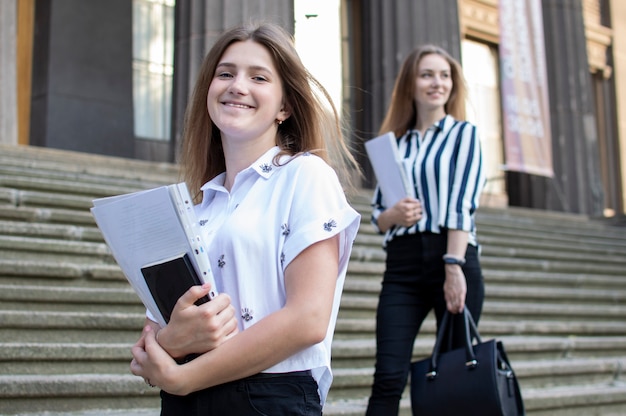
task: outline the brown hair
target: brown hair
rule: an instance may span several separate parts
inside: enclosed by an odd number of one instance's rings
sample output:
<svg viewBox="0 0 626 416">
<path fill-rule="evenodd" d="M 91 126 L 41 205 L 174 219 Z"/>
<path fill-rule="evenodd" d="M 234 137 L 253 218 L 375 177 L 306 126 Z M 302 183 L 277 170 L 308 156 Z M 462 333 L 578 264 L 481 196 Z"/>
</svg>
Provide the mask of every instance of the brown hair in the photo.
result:
<svg viewBox="0 0 626 416">
<path fill-rule="evenodd" d="M 467 88 L 460 63 L 456 60 L 445 50 L 432 44 L 428 44 L 417 47 L 405 58 L 395 82 L 389 107 L 380 129 L 380 134 L 392 131 L 398 137 L 402 135 L 409 129 L 414 127 L 417 122 L 418 116 L 414 100 L 415 94 L 415 81 L 418 75 L 418 66 L 423 57 L 430 54 L 437 54 L 443 57 L 450 65 L 453 85 L 449 98 L 444 107 L 446 113 L 459 120 L 465 120 L 465 102 L 467 95 Z"/>
<path fill-rule="evenodd" d="M 225 51 L 232 43 L 251 40 L 265 47 L 272 57 L 282 81 L 284 98 L 287 108 L 291 114 L 278 128 L 277 143 L 281 150 L 275 161 L 282 155 L 295 155 L 305 152 L 315 153 L 333 166 L 342 180 L 349 182 L 349 167 L 358 170 L 358 166 L 343 140 L 342 129 L 337 112 L 328 93 L 304 66 L 294 47 L 293 38 L 283 29 L 271 23 L 249 23 L 229 30 L 221 35 L 206 56 L 201 66 L 194 90 L 185 115 L 181 160 L 184 176 L 192 195 L 198 195 L 202 185 L 226 170 L 220 132 L 209 116 L 206 102 L 209 86 L 213 78 L 217 64 Z"/>
</svg>

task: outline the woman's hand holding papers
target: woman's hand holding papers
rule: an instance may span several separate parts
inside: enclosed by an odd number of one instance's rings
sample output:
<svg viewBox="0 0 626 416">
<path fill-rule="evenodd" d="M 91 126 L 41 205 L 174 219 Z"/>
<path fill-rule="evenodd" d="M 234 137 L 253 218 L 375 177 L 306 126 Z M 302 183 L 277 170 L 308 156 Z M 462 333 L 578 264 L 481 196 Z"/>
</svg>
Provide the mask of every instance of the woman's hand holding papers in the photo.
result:
<svg viewBox="0 0 626 416">
<path fill-rule="evenodd" d="M 177 302 L 167 326 L 155 332 L 159 345 L 168 352 L 171 357 L 180 358 L 190 354 L 200 354 L 212 350 L 237 333 L 238 329 L 235 311 L 227 294 L 220 294 L 209 302 L 196 306 L 194 302 L 208 293 L 210 285 L 206 284 L 204 286 L 192 286 Z"/>
<path fill-rule="evenodd" d="M 386 232 L 392 225 L 397 225 L 405 227 L 410 227 L 416 224 L 422 217 L 422 207 L 419 200 L 411 197 L 406 197 L 397 202 L 395 205 L 381 213 L 378 219 L 378 226 L 382 233 Z"/>
<path fill-rule="evenodd" d="M 209 283 L 202 286 L 193 286 L 179 299 L 175 306 L 168 324 L 165 328 L 160 328 L 156 322 L 148 320 L 139 339 L 132 348 L 133 359 L 130 366 L 132 373 L 143 378 L 151 387 L 158 387 L 174 394 L 184 391 L 179 365 L 175 359 L 185 357 L 190 354 L 201 354 L 214 349 L 239 332 L 235 315 L 235 311 L 227 294 L 220 294 L 209 302 L 196 306 L 195 302 L 207 294 L 210 288 Z"/>
</svg>

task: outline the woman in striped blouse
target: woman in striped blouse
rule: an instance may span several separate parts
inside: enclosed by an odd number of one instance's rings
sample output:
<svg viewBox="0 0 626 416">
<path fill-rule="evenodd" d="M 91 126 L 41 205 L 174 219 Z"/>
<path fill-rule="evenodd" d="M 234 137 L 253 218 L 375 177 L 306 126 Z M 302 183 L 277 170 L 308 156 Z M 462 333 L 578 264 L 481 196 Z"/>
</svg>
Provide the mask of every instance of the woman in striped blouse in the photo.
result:
<svg viewBox="0 0 626 416">
<path fill-rule="evenodd" d="M 399 402 L 407 381 L 414 341 L 425 318 L 433 308 L 438 325 L 446 309 L 457 315 L 467 306 L 476 321 L 480 318 L 484 296 L 484 288 L 476 237 L 475 214 L 485 180 L 479 139 L 476 127 L 465 120 L 465 100 L 467 92 L 460 64 L 441 48 L 431 45 L 416 48 L 405 60 L 395 83 L 389 108 L 380 130 L 381 134 L 391 131 L 396 135 L 399 152 L 404 161 L 412 195 L 391 206 L 385 206 L 381 190 L 377 186 L 373 199 L 372 223 L 385 238 L 383 243 L 387 256 L 377 313 L 377 349 L 374 381 L 366 415 L 392 415 L 398 413 Z"/>
</svg>

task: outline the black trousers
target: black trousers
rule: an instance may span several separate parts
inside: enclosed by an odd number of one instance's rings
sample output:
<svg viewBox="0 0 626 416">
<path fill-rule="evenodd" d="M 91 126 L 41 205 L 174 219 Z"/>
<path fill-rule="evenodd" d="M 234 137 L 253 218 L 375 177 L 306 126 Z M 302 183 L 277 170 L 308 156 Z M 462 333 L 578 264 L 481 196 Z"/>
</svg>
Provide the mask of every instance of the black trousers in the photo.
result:
<svg viewBox="0 0 626 416">
<path fill-rule="evenodd" d="M 447 233 L 440 234 L 424 233 L 394 238 L 387 246 L 386 270 L 384 274 L 377 312 L 376 344 L 377 348 L 374 381 L 366 415 L 392 416 L 398 414 L 399 402 L 407 382 L 414 342 L 423 322 L 431 310 L 434 310 L 438 327 L 446 308 L 443 286 L 445 279 L 445 267 L 442 257 L 447 251 Z M 476 246 L 468 245 L 463 268 L 467 284 L 466 305 L 476 322 L 480 319 L 484 297 L 484 283 Z M 449 342 L 445 341 L 442 345 L 455 348 L 463 345 L 462 336 Z M 462 314 L 453 316 L 453 322 L 455 326 L 462 324 Z"/>
<path fill-rule="evenodd" d="M 322 410 L 317 383 L 308 370 L 290 373 L 270 374 L 263 373 L 259 374 L 192 393 L 186 396 L 177 396 L 161 391 L 161 416 L 260 416 L 288 415 L 299 416 L 321 416 Z"/>
</svg>

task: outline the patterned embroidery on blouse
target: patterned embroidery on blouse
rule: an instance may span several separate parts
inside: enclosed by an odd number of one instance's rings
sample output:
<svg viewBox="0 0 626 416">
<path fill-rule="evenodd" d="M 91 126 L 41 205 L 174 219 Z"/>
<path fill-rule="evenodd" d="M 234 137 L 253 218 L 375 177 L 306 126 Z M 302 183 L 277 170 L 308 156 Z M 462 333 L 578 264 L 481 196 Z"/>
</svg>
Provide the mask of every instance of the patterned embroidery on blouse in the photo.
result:
<svg viewBox="0 0 626 416">
<path fill-rule="evenodd" d="M 290 233 L 290 229 L 287 223 L 281 225 L 282 233 L 283 236 L 288 236 Z"/>
<path fill-rule="evenodd" d="M 242 308 L 241 313 L 242 311 L 242 315 L 241 316 L 244 321 L 247 322 L 251 321 L 253 318 L 253 310 L 248 308 Z"/>
<path fill-rule="evenodd" d="M 207 219 L 203 219 L 199 221 L 200 226 L 204 226 L 208 221 Z"/>
<path fill-rule="evenodd" d="M 309 156 L 312 154 L 308 151 L 305 152 L 301 155 L 305 156 Z"/>
<path fill-rule="evenodd" d="M 282 252 L 280 256 L 280 262 L 281 266 L 284 266 L 285 256 L 284 252 Z"/>
<path fill-rule="evenodd" d="M 269 173 L 272 169 L 272 166 L 269 164 L 265 163 L 261 165 L 260 166 L 261 171 L 265 173 Z"/>
<path fill-rule="evenodd" d="M 218 262 L 218 266 L 219 268 L 223 268 L 224 267 L 226 263 L 224 259 L 224 255 L 221 255 L 217 261 Z"/>
<path fill-rule="evenodd" d="M 332 231 L 333 228 L 337 227 L 337 224 L 335 220 L 333 219 L 329 219 L 329 221 L 325 223 L 324 224 L 324 230 L 329 232 Z"/>
</svg>

